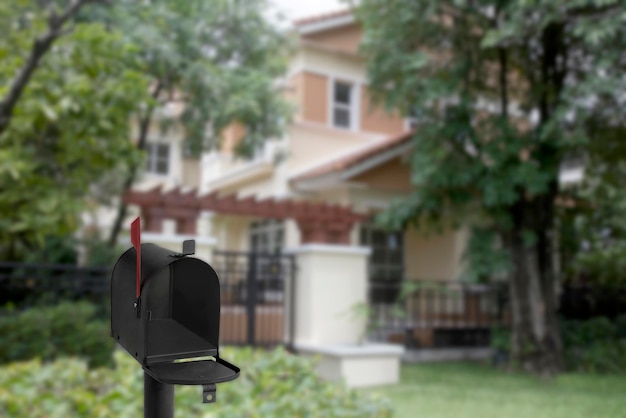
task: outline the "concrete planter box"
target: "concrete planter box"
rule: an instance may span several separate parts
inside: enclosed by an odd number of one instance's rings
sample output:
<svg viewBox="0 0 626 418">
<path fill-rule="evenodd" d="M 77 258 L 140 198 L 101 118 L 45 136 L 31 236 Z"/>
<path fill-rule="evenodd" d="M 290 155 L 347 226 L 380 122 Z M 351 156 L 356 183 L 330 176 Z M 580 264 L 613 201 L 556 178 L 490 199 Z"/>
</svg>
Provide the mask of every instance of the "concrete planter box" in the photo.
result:
<svg viewBox="0 0 626 418">
<path fill-rule="evenodd" d="M 298 343 L 295 347 L 300 354 L 318 358 L 317 369 L 318 374 L 323 378 L 330 381 L 344 381 L 350 388 L 376 386 L 399 383 L 400 363 L 405 350 L 402 346 L 389 344 L 339 345 L 321 345 Z"/>
</svg>

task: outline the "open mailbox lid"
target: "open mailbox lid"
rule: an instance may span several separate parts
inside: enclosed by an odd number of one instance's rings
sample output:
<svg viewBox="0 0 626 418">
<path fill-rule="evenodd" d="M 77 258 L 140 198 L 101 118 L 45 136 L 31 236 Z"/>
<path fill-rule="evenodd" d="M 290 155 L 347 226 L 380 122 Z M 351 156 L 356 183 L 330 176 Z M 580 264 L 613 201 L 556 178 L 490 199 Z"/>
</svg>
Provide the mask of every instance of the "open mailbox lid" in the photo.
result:
<svg viewBox="0 0 626 418">
<path fill-rule="evenodd" d="M 211 385 L 232 380 L 238 377 L 240 369 L 219 357 L 220 291 L 218 276 L 211 266 L 198 259 L 187 257 L 193 250 L 187 241 L 183 253 L 177 253 L 153 244 L 140 244 L 137 239 L 136 248 L 130 248 L 119 258 L 113 270 L 111 281 L 111 336 L 132 356 L 141 364 L 146 372 L 159 382 L 170 384 L 197 385 Z M 210 359 L 194 360 L 200 357 L 210 357 Z M 138 264 L 141 270 L 137 275 Z"/>
</svg>

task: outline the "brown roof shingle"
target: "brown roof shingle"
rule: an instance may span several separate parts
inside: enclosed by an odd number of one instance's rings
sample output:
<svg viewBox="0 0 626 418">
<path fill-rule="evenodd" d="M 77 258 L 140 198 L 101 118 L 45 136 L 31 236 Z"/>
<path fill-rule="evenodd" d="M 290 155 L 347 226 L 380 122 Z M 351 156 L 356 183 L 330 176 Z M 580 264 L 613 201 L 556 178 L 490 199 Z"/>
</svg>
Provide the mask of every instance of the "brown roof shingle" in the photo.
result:
<svg viewBox="0 0 626 418">
<path fill-rule="evenodd" d="M 326 174 L 347 169 L 372 157 L 379 153 L 394 147 L 411 141 L 413 135 L 413 131 L 383 140 L 363 150 L 356 152 L 345 157 L 305 172 L 300 174 L 293 179 L 298 180 L 313 178 Z"/>
</svg>

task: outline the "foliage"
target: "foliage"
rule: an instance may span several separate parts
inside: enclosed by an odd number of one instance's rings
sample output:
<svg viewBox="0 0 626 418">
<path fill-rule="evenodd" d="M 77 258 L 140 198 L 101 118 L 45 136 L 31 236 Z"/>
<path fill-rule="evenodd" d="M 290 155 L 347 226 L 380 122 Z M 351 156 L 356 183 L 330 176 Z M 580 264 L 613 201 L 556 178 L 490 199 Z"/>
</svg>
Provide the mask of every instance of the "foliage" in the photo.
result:
<svg viewBox="0 0 626 418">
<path fill-rule="evenodd" d="M 599 149 L 619 150 L 626 127 L 624 110 L 625 68 L 623 53 L 626 43 L 623 20 L 626 15 L 626 3 L 617 1 L 557 0 L 538 2 L 520 1 L 360 0 L 357 14 L 364 27 L 362 50 L 368 61 L 368 76 L 374 97 L 391 109 L 420 115 L 421 122 L 415 132 L 410 162 L 414 188 L 410 195 L 399 198 L 380 218 L 393 229 L 408 223 L 466 223 L 473 227 L 487 228 L 498 235 L 503 250 L 497 268 L 509 266 L 512 292 L 516 300 L 514 313 L 514 355 L 521 356 L 525 367 L 551 374 L 561 369 L 557 326 L 554 264 L 556 201 L 562 191 L 558 176 L 564 161 L 583 156 L 600 163 L 607 174 L 617 165 L 616 157 L 608 158 Z M 489 234 L 476 235 L 470 249 L 484 252 L 478 258 L 486 259 L 485 250 L 498 250 Z M 481 277 L 490 272 L 482 263 L 472 263 L 483 268 L 473 276 Z M 547 329 L 547 336 L 536 335 L 538 329 Z"/>
<path fill-rule="evenodd" d="M 276 91 L 275 79 L 285 74 L 289 42 L 286 36 L 265 19 L 263 13 L 267 5 L 265 0 L 240 1 L 222 0 L 191 0 L 183 2 L 175 0 L 158 0 L 149 3 L 125 0 L 116 3 L 107 19 L 124 33 L 126 38 L 139 49 L 140 69 L 152 79 L 152 93 L 160 106 L 170 103 L 184 105 L 178 117 L 161 116 L 161 121 L 165 126 L 179 120 L 191 152 L 196 155 L 202 150 L 213 148 L 218 144 L 219 135 L 226 126 L 236 121 L 246 127 L 245 136 L 239 146 L 239 151 L 250 156 L 265 140 L 281 136 L 289 111 L 286 101 Z"/>
<path fill-rule="evenodd" d="M 465 278 L 471 282 L 486 283 L 497 278 L 505 276 L 511 269 L 511 264 L 509 256 L 505 249 L 503 249 L 500 237 L 492 229 L 476 227 L 472 229 L 467 248 L 464 254 L 464 258 L 468 264 L 465 274 Z"/>
<path fill-rule="evenodd" d="M 492 327 L 490 331 L 491 343 L 491 348 L 497 351 L 509 353 L 510 349 L 510 340 L 511 336 L 510 329 L 506 327 Z"/>
<path fill-rule="evenodd" d="M 5 308 L 0 314 L 0 363 L 4 363 L 29 359 L 37 357 L 45 361 L 49 361 L 61 356 L 81 356 L 87 359 L 90 367 L 96 367 L 111 364 L 114 343 L 110 336 L 108 321 L 96 318 L 97 306 L 84 302 L 73 303 L 65 302 L 56 306 L 31 308 L 25 311 L 20 312 Z"/>
<path fill-rule="evenodd" d="M 566 359 L 569 370 L 597 372 L 626 373 L 626 316 L 623 315 L 612 321 L 604 317 L 599 317 L 584 321 L 564 321 L 562 325 L 563 341 L 566 351 Z"/>
<path fill-rule="evenodd" d="M 626 196 L 624 180 L 626 176 L 626 163 L 620 161 L 612 167 L 611 174 L 618 178 L 609 177 L 601 168 L 604 164 L 597 158 L 588 164 L 585 181 L 571 193 L 581 203 L 564 214 L 563 231 L 563 258 L 568 278 L 573 281 L 583 279 L 586 283 L 594 285 L 618 287 L 626 285 L 626 228 Z M 626 149 L 617 155 L 623 156 Z"/>
<path fill-rule="evenodd" d="M 200 388 L 180 386 L 176 387 L 176 417 L 216 416 L 239 417 L 391 417 L 391 406 L 382 399 L 346 389 L 339 385 L 327 383 L 315 376 L 312 362 L 308 359 L 291 355 L 280 349 L 270 352 L 245 349 L 224 349 L 223 356 L 242 368 L 241 376 L 234 382 L 218 385 L 217 403 L 209 405 L 202 404 Z M 118 350 L 115 354 L 115 369 L 87 370 L 83 362 L 72 359 L 60 359 L 53 363 L 42 366 L 38 360 L 25 363 L 18 363 L 0 368 L 0 415 L 15 417 L 47 416 L 52 418 L 69 416 L 100 417 L 141 416 L 142 411 L 142 368 L 126 353 Z"/>
<path fill-rule="evenodd" d="M 612 321 L 604 317 L 597 317 L 586 320 L 561 320 L 561 327 L 562 339 L 564 346 L 566 364 L 568 371 L 612 373 L 626 373 L 626 315 L 623 315 Z M 510 329 L 503 327 L 491 329 L 491 345 L 493 349 L 507 354 L 510 350 Z"/>
<path fill-rule="evenodd" d="M 43 239 L 42 247 L 27 253 L 23 255 L 23 261 L 26 263 L 32 262 L 33 263 L 58 264 L 76 264 L 78 260 L 77 258 L 76 245 L 76 239 L 71 236 L 48 236 Z"/>
<path fill-rule="evenodd" d="M 98 23 L 77 22 L 70 33 L 57 40 L 34 73 L 15 108 L 10 124 L 0 137 L 0 224 L 0 253 L 6 259 L 19 259 L 27 252 L 41 246 L 46 236 L 65 236 L 77 227 L 89 186 L 105 172 L 137 160 L 138 156 L 128 139 L 130 116 L 138 108 L 147 104 L 148 79 L 135 68 L 137 50 L 118 33 Z M 6 35 L 0 41 L 0 96 L 5 95 L 9 82 L 22 64 L 34 38 L 45 28 L 48 10 L 34 1 L 3 2 L 0 6 L 0 25 Z"/>
<path fill-rule="evenodd" d="M 143 151 L 149 136 L 182 137 L 187 156 L 198 156 L 202 151 L 218 148 L 224 128 L 236 123 L 244 127 L 244 135 L 235 146 L 236 155 L 252 157 L 265 141 L 280 138 L 291 110 L 283 96 L 277 93 L 276 81 L 287 69 L 288 38 L 265 18 L 266 0 L 235 1 L 229 0 L 160 0 L 148 2 L 122 0 L 115 3 L 108 15 L 95 17 L 122 31 L 126 39 L 138 47 L 138 69 L 150 78 L 150 92 L 154 105 L 146 107 L 137 119 L 136 146 Z M 112 247 L 116 244 L 127 210 L 126 205 L 121 202 L 108 241 Z M 131 187 L 141 167 L 136 164 L 124 180 L 123 192 Z M 160 124 L 160 133 L 154 128 Z"/>
</svg>

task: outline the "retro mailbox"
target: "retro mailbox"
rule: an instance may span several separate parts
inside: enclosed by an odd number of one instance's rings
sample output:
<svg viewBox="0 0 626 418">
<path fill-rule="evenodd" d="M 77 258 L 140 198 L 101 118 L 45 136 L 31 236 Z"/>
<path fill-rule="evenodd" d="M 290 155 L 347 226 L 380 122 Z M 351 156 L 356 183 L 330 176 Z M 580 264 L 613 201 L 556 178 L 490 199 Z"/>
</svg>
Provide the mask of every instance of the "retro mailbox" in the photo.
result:
<svg viewBox="0 0 626 418">
<path fill-rule="evenodd" d="M 215 402 L 215 384 L 237 379 L 240 369 L 219 357 L 220 287 L 217 274 L 210 265 L 198 259 L 187 257 L 194 253 L 195 242 L 186 240 L 181 253 L 174 252 L 153 244 L 140 244 L 140 222 L 138 217 L 131 226 L 131 238 L 133 246 L 118 259 L 112 272 L 111 285 L 111 336 L 132 356 L 141 364 L 144 370 L 144 394 L 145 416 L 171 416 L 158 411 L 173 408 L 173 385 L 203 385 L 203 402 Z M 154 415 L 148 412 L 154 410 Z"/>
</svg>

